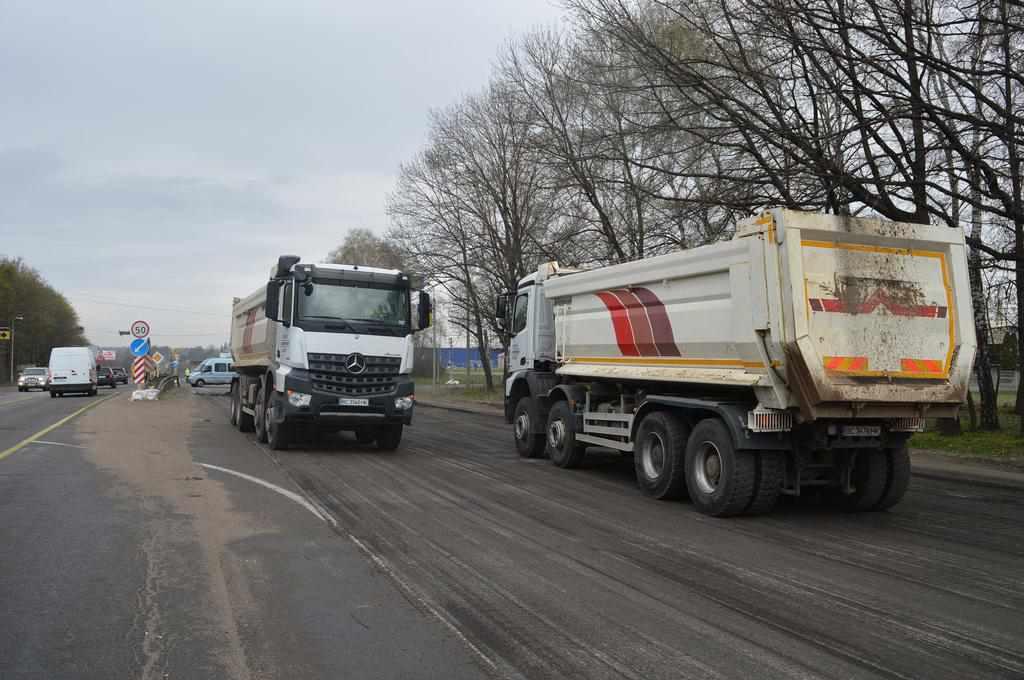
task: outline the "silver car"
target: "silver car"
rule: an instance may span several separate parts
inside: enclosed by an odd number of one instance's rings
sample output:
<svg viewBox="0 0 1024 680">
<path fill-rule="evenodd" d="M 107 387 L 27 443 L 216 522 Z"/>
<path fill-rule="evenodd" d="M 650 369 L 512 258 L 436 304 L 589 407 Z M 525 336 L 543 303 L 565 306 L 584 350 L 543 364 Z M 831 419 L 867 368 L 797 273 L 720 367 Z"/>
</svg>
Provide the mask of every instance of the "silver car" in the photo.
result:
<svg viewBox="0 0 1024 680">
<path fill-rule="evenodd" d="M 19 392 L 25 392 L 34 389 L 47 390 L 47 369 L 42 367 L 30 367 L 22 370 L 17 379 L 17 384 Z"/>
</svg>

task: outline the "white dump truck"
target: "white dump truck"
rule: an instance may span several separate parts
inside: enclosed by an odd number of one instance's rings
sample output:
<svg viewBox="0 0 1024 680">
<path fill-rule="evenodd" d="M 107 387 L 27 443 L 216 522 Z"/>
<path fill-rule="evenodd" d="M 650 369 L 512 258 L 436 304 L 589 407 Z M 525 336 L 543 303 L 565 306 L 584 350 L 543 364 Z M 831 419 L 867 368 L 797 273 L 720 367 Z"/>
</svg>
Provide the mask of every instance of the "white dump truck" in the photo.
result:
<svg viewBox="0 0 1024 680">
<path fill-rule="evenodd" d="M 284 255 L 271 271 L 269 282 L 244 299 L 235 299 L 232 312 L 231 345 L 235 375 L 231 387 L 231 421 L 242 431 L 255 431 L 258 439 L 277 449 L 286 448 L 303 427 L 354 432 L 360 443 L 375 443 L 379 449 L 394 450 L 400 443 L 404 425 L 411 424 L 415 402 L 412 374 L 414 351 L 412 332 L 429 326 L 431 310 L 430 295 L 418 290 L 415 315 L 413 309 L 413 289 L 410 277 L 400 271 L 350 265 L 301 263 L 298 256 Z"/>
<path fill-rule="evenodd" d="M 906 441 L 932 417 L 955 417 L 966 394 L 976 346 L 963 235 L 958 229 L 777 210 L 740 222 L 731 241 L 588 271 L 568 270 L 550 262 L 520 281 L 517 292 L 499 298 L 496 312 L 511 333 L 505 388 L 505 412 L 522 457 L 549 456 L 554 465 L 569 468 L 579 465 L 589 445 L 633 453 L 638 485 L 656 499 L 689 496 L 697 510 L 715 516 L 768 512 L 781 494 L 797 495 L 810 487 L 820 487 L 852 510 L 881 510 L 899 502 L 911 477 Z"/>
</svg>

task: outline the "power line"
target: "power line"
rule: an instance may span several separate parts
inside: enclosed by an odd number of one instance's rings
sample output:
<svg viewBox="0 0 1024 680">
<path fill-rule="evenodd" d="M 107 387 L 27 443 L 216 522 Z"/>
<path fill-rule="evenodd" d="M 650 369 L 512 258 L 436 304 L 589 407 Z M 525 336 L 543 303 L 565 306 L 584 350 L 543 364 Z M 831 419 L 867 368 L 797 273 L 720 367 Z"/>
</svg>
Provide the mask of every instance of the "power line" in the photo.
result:
<svg viewBox="0 0 1024 680">
<path fill-rule="evenodd" d="M 144 309 L 156 311 L 167 311 L 195 315 L 223 318 L 227 315 L 193 311 L 188 309 L 137 304 L 120 301 L 98 298 L 83 294 L 75 293 L 68 296 L 86 299 L 96 303 L 117 306 Z"/>
</svg>

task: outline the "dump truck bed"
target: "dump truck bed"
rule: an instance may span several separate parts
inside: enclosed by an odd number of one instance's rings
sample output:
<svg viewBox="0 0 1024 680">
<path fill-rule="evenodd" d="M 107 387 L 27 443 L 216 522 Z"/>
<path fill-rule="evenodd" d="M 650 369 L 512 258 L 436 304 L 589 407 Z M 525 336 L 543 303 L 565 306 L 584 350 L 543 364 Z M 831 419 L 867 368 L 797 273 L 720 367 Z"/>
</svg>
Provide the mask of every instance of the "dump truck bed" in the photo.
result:
<svg viewBox="0 0 1024 680">
<path fill-rule="evenodd" d="M 876 220 L 773 210 L 740 223 L 733 241 L 545 280 L 545 295 L 555 306 L 556 353 L 561 374 L 594 379 L 661 381 L 753 391 L 763 406 L 794 409 L 804 418 L 951 415 L 965 398 L 975 345 L 964 240 L 961 230 Z"/>
</svg>

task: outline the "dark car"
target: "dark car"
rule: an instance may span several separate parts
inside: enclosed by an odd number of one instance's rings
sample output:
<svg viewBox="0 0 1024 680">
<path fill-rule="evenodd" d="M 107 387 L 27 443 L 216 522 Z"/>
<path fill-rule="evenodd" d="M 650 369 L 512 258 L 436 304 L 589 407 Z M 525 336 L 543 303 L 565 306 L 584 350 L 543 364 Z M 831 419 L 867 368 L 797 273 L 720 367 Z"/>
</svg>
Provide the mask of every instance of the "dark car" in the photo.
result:
<svg viewBox="0 0 1024 680">
<path fill-rule="evenodd" d="M 113 367 L 112 370 L 114 374 L 116 381 L 124 384 L 128 384 L 129 380 L 127 370 L 121 367 Z"/>
<path fill-rule="evenodd" d="M 97 386 L 107 385 L 113 389 L 117 387 L 117 379 L 112 369 L 108 367 L 97 367 L 96 371 L 97 377 Z"/>
</svg>

